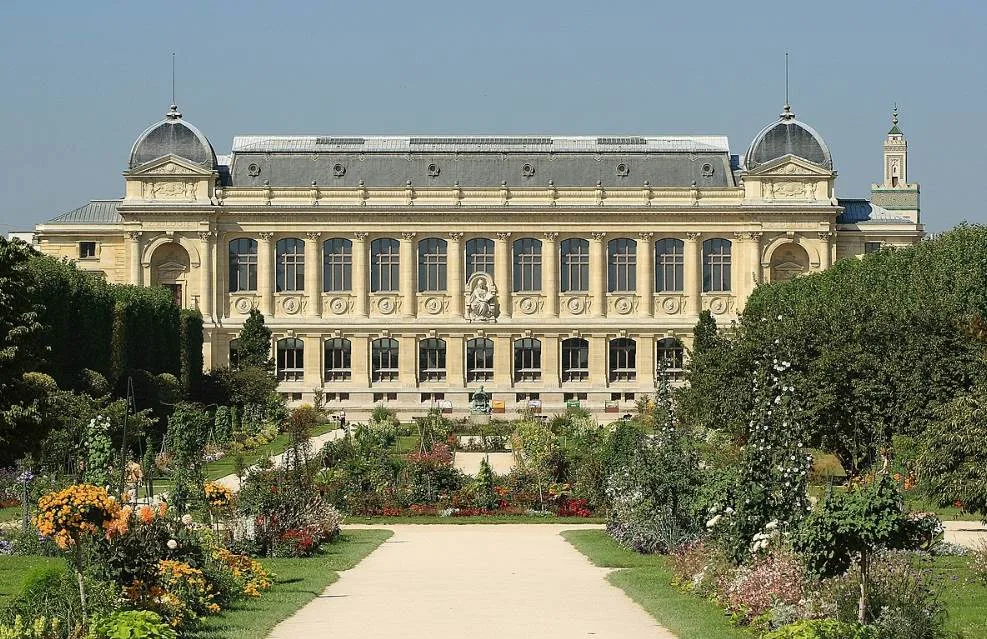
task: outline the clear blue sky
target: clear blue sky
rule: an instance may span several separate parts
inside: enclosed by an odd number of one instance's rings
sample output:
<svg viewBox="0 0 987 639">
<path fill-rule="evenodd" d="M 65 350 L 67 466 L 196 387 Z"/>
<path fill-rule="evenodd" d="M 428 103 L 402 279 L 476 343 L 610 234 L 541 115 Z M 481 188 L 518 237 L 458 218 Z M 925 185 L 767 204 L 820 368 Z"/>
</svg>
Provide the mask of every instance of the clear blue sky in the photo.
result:
<svg viewBox="0 0 987 639">
<path fill-rule="evenodd" d="M 208 136 L 219 154 L 228 153 L 234 134 L 377 133 L 728 134 L 733 152 L 742 154 L 757 130 L 777 117 L 784 100 L 784 51 L 792 52 L 791 101 L 797 116 L 822 133 L 835 156 L 840 197 L 867 197 L 870 183 L 880 180 L 882 140 L 888 129 L 891 104 L 897 100 L 910 150 L 910 180 L 921 182 L 923 219 L 930 231 L 944 230 L 963 220 L 987 222 L 983 191 L 987 175 L 987 2 L 714 2 L 481 2 L 291 2 L 211 1 L 100 2 L 3 0 L 0 13 L 0 232 L 25 228 L 96 198 L 118 197 L 123 189 L 122 172 L 134 137 L 164 114 L 171 100 L 170 52 L 177 51 L 179 104 L 185 116 Z"/>
</svg>

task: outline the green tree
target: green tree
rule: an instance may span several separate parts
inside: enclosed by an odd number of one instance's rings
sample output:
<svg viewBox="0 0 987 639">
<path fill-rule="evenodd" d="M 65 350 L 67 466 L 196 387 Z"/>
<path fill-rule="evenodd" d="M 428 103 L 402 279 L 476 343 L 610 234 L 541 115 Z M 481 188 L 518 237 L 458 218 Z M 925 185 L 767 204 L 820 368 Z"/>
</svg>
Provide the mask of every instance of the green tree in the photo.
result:
<svg viewBox="0 0 987 639">
<path fill-rule="evenodd" d="M 174 486 L 169 496 L 171 504 L 181 513 L 202 502 L 204 480 L 202 470 L 203 452 L 211 430 L 210 416 L 197 404 L 183 402 L 176 405 L 168 420 L 167 441 L 167 448 L 174 456 L 175 471 L 173 476 Z"/>
<path fill-rule="evenodd" d="M 265 324 L 263 315 L 256 309 L 251 309 L 249 315 L 245 321 L 237 341 L 237 348 L 238 368 L 256 367 L 269 370 L 271 366 L 270 354 L 272 332 Z"/>
<path fill-rule="evenodd" d="M 960 502 L 968 512 L 975 513 L 987 520 L 987 387 L 980 386 L 970 392 L 961 394 L 938 410 L 939 418 L 924 433 L 920 441 L 920 450 L 917 461 L 918 474 L 928 493 L 941 507 Z"/>
</svg>

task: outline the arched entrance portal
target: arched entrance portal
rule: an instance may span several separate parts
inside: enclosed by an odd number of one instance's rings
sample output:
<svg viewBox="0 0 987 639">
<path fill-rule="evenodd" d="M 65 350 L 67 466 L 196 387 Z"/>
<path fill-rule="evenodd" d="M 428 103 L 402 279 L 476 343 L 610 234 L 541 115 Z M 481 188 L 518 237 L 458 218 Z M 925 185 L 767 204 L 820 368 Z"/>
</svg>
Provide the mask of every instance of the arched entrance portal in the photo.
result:
<svg viewBox="0 0 987 639">
<path fill-rule="evenodd" d="M 190 267 L 190 260 L 188 252 L 180 244 L 172 242 L 160 245 L 153 253 L 150 266 L 152 286 L 164 286 L 170 290 L 176 304 L 180 307 L 184 307 L 187 293 L 187 283 Z"/>
<path fill-rule="evenodd" d="M 803 247 L 794 243 L 787 243 L 777 248 L 772 255 L 770 267 L 770 277 L 772 282 L 787 281 L 809 272 L 809 255 Z"/>
</svg>

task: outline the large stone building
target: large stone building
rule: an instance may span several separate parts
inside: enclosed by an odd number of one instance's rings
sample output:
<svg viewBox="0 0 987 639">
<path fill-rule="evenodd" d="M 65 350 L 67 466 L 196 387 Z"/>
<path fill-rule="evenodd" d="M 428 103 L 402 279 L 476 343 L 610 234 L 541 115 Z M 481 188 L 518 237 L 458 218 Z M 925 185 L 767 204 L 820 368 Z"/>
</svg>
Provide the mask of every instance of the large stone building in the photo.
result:
<svg viewBox="0 0 987 639">
<path fill-rule="evenodd" d="M 124 174 L 124 198 L 94 201 L 36 227 L 40 250 L 77 260 L 80 268 L 100 272 L 110 281 L 169 287 L 179 305 L 199 308 L 205 319 L 205 366 L 222 368 L 235 358 L 237 333 L 250 309 L 260 309 L 275 335 L 272 346 L 282 390 L 290 399 L 310 401 L 316 388 L 324 389 L 329 406 L 360 408 L 381 401 L 406 410 L 441 402 L 458 412 L 468 408 L 469 393 L 483 385 L 507 412 L 532 403 L 554 411 L 573 399 L 594 410 L 626 411 L 639 394 L 654 391 L 658 362 L 679 370 L 699 312 L 708 308 L 722 325 L 735 318 L 758 283 L 792 278 L 888 245 L 908 245 L 922 238 L 918 185 L 907 181 L 907 144 L 895 120 L 884 144 L 883 179 L 869 201 L 837 199 L 834 159 L 821 135 L 795 118 L 787 104 L 780 118 L 758 132 L 743 158 L 731 154 L 727 139 L 719 136 L 482 136 L 431 137 L 235 136 L 230 156 L 217 156 L 207 138 L 174 108 L 136 139 Z"/>
</svg>

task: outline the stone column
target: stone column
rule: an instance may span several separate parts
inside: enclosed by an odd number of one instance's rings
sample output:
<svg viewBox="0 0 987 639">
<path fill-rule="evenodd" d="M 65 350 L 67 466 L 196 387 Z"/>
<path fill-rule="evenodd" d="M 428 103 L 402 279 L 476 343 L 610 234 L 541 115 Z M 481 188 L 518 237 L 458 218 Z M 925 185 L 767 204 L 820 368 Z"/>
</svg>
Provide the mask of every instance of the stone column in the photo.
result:
<svg viewBox="0 0 987 639">
<path fill-rule="evenodd" d="M 465 382 L 465 369 L 464 365 L 465 347 L 463 335 L 451 335 L 446 338 L 446 368 L 447 384 L 454 389 L 459 389 L 464 388 Z"/>
<path fill-rule="evenodd" d="M 608 359 L 608 347 L 609 338 L 605 335 L 588 336 L 589 348 L 589 381 L 591 386 L 597 386 L 602 387 L 609 386 L 608 368 L 609 364 Z"/>
<path fill-rule="evenodd" d="M 213 232 L 207 231 L 198 233 L 200 244 L 200 310 L 204 321 L 208 322 L 212 320 L 214 307 L 213 264 Z"/>
<path fill-rule="evenodd" d="M 654 249 L 652 232 L 641 232 L 639 236 L 636 249 L 637 271 L 637 294 L 639 298 L 638 314 L 643 317 L 651 317 L 653 313 L 654 289 Z"/>
<path fill-rule="evenodd" d="M 129 261 L 129 283 L 135 285 L 141 285 L 142 266 L 141 259 L 141 240 L 142 232 L 138 231 L 132 231 L 128 233 Z"/>
<path fill-rule="evenodd" d="M 274 262 L 273 246 L 272 241 L 274 233 L 270 232 L 263 232 L 258 234 L 258 250 L 257 279 L 258 293 L 260 297 L 259 310 L 264 316 L 271 316 L 273 312 Z"/>
<path fill-rule="evenodd" d="M 323 353 L 322 340 L 320 335 L 304 335 L 302 338 L 304 346 L 304 382 L 308 388 L 314 388 L 323 386 L 322 377 L 322 361 Z"/>
<path fill-rule="evenodd" d="M 746 249 L 748 252 L 749 273 L 747 277 L 748 283 L 745 299 L 752 293 L 755 288 L 763 279 L 761 257 L 761 244 L 762 232 L 751 232 L 746 235 L 747 245 Z"/>
<path fill-rule="evenodd" d="M 684 272 L 683 285 L 686 298 L 686 308 L 687 314 L 698 316 L 702 310 L 701 302 L 702 282 L 702 269 L 700 244 L 701 240 L 701 233 L 687 232 L 684 244 Z"/>
<path fill-rule="evenodd" d="M 545 388 L 556 390 L 560 388 L 560 358 L 559 351 L 561 338 L 556 335 L 546 335 L 540 337 L 541 345 L 541 368 L 542 380 Z"/>
<path fill-rule="evenodd" d="M 321 287 L 322 274 L 321 245 L 320 240 L 321 232 L 307 232 L 305 243 L 305 273 L 304 282 L 307 304 L 305 316 L 310 317 L 321 317 L 321 310 L 322 285 Z"/>
<path fill-rule="evenodd" d="M 512 290 L 511 267 L 511 257 L 510 232 L 498 232 L 495 247 L 495 284 L 498 290 L 500 317 L 505 318 L 510 318 L 512 314 L 512 303 L 511 296 Z"/>
<path fill-rule="evenodd" d="M 655 385 L 655 373 L 656 367 L 655 360 L 656 348 L 654 339 L 652 335 L 648 334 L 646 335 L 640 335 L 635 339 L 636 345 L 636 372 L 638 385 L 649 392 L 653 392 Z"/>
<path fill-rule="evenodd" d="M 464 312 L 463 257 L 462 237 L 465 233 L 459 232 L 449 232 L 448 237 L 447 256 L 448 292 L 450 299 L 449 311 L 452 316 L 461 317 Z"/>
<path fill-rule="evenodd" d="M 372 338 L 366 335 L 355 335 L 350 337 L 351 349 L 351 367 L 352 383 L 359 388 L 370 388 L 370 343 Z"/>
<path fill-rule="evenodd" d="M 543 293 L 545 301 L 544 306 L 544 316 L 549 317 L 558 317 L 558 277 L 559 257 L 557 245 L 558 232 L 546 232 L 544 235 L 542 256 L 543 268 Z"/>
<path fill-rule="evenodd" d="M 355 232 L 352 244 L 352 292 L 355 299 L 354 312 L 358 317 L 368 317 L 368 250 L 366 240 L 368 236 L 368 232 Z"/>
<path fill-rule="evenodd" d="M 832 264 L 832 241 L 834 233 L 828 231 L 818 233 L 819 240 L 820 270 L 827 270 Z"/>
<path fill-rule="evenodd" d="M 402 309 L 401 316 L 406 317 L 415 317 L 417 313 L 416 286 L 416 278 L 417 262 L 415 258 L 416 253 L 414 241 L 416 236 L 416 232 L 402 232 L 400 243 L 400 280 L 399 289 L 402 300 Z"/>
<path fill-rule="evenodd" d="M 399 343 L 399 369 L 398 380 L 402 389 L 412 389 L 417 387 L 418 345 L 415 335 L 403 335 L 396 338 Z"/>
<path fill-rule="evenodd" d="M 512 336 L 508 334 L 500 334 L 502 335 L 489 336 L 494 342 L 494 387 L 502 391 L 508 391 L 512 386 L 512 375 L 513 341 Z"/>
<path fill-rule="evenodd" d="M 590 317 L 603 317 L 606 313 L 606 290 L 607 264 L 605 250 L 605 232 L 594 232 L 590 234 L 592 238 L 590 245 L 590 290 L 591 300 Z"/>
</svg>

